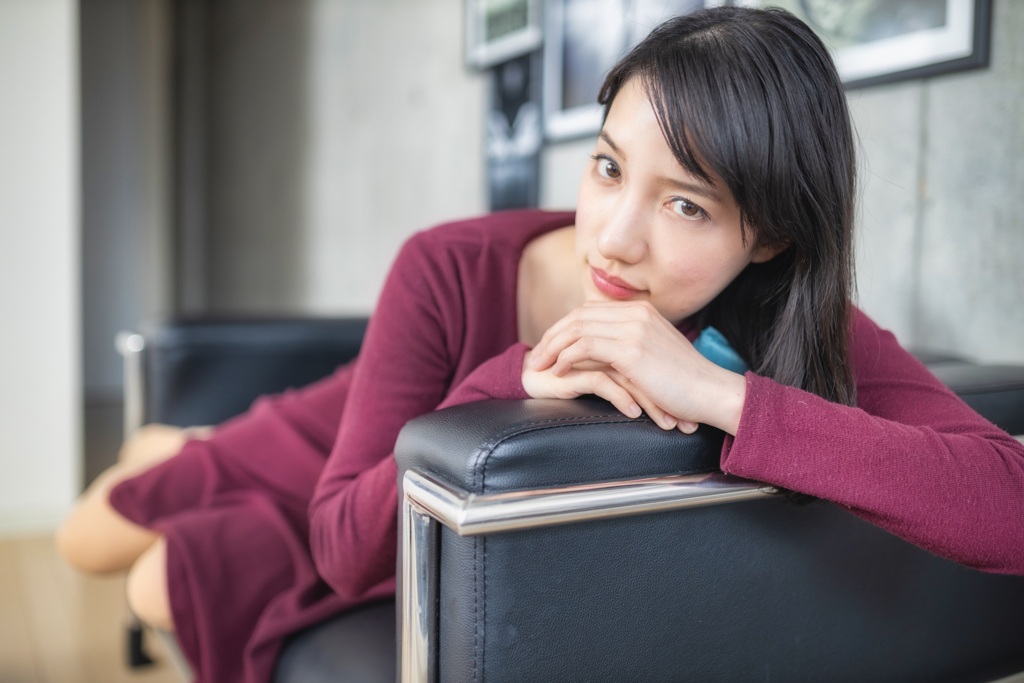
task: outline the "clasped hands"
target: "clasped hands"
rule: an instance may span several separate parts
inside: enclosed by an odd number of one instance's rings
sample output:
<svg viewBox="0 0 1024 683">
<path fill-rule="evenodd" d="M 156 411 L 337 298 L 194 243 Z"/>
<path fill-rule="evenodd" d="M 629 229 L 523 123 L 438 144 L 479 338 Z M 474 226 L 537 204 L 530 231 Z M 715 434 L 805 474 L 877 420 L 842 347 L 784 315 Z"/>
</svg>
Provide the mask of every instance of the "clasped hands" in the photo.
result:
<svg viewBox="0 0 1024 683">
<path fill-rule="evenodd" d="M 701 422 L 735 435 L 746 394 L 746 380 L 744 376 L 722 368 L 704 358 L 682 334 L 648 302 L 593 302 L 578 307 L 548 329 L 539 342 L 526 356 L 522 376 L 524 390 L 533 398 L 571 398 L 591 394 L 605 398 L 628 417 L 639 417 L 642 410 L 662 429 L 693 433 Z"/>
</svg>

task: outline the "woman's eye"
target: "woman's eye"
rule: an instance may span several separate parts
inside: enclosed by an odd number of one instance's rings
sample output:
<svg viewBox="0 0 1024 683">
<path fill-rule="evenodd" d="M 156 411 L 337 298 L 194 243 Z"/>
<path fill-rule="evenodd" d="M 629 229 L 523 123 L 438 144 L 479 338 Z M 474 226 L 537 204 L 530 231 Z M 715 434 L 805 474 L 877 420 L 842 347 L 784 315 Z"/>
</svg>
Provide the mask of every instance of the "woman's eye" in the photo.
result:
<svg viewBox="0 0 1024 683">
<path fill-rule="evenodd" d="M 602 155 L 597 155 L 592 157 L 596 160 L 598 174 L 607 179 L 617 179 L 622 175 L 616 164 L 610 159 Z"/>
<path fill-rule="evenodd" d="M 704 211 L 697 205 L 684 198 L 675 198 L 673 201 L 673 210 L 681 217 L 688 220 L 698 220 L 704 217 Z"/>
</svg>

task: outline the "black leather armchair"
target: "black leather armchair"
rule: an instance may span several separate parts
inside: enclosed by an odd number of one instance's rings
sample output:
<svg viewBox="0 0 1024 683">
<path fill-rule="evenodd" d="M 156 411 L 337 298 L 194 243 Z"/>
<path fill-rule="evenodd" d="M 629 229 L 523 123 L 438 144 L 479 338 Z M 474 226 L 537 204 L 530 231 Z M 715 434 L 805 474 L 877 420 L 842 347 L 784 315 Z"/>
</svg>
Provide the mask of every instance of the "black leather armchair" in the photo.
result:
<svg viewBox="0 0 1024 683">
<path fill-rule="evenodd" d="M 645 420 L 628 420 L 599 400 L 488 402 L 452 408 L 415 419 L 402 431 L 397 448 L 403 497 L 399 601 L 371 604 L 296 636 L 281 656 L 275 682 L 378 681 L 417 680 L 556 681 L 991 681 L 1024 671 L 1024 578 L 989 575 L 961 567 L 899 540 L 825 501 L 797 505 L 757 484 L 726 477 L 716 470 L 721 434 L 705 427 L 692 436 L 664 432 Z M 186 425 L 216 422 L 244 409 L 255 395 L 310 381 L 355 355 L 365 320 L 291 321 L 194 322 L 164 326 L 121 346 L 137 350 L 127 354 L 130 420 Z M 952 356 L 927 356 L 936 374 L 981 412 L 1011 433 L 1024 434 L 1024 367 L 975 365 Z"/>
</svg>

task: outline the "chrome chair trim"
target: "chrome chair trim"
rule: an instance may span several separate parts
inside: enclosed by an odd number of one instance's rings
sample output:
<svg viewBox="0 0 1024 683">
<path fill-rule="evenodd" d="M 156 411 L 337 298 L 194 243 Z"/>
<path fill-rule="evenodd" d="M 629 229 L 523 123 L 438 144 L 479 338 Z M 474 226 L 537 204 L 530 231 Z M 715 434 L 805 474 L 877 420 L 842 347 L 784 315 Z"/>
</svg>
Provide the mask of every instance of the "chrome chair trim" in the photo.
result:
<svg viewBox="0 0 1024 683">
<path fill-rule="evenodd" d="M 401 682 L 436 681 L 433 654 L 431 650 L 431 633 L 436 632 L 438 578 L 434 559 L 437 551 L 437 536 L 439 529 L 435 520 L 407 496 L 403 497 L 402 541 L 403 561 L 402 584 Z"/>
<path fill-rule="evenodd" d="M 527 529 L 538 527 L 731 502 L 759 497 L 773 492 L 774 488 L 718 473 L 691 475 L 677 475 L 490 494 L 470 494 L 414 470 L 406 473 L 405 491 L 416 505 L 461 536 L 467 536 Z"/>
<path fill-rule="evenodd" d="M 404 475 L 402 508 L 403 548 L 402 586 L 403 594 L 401 639 L 402 647 L 401 679 L 403 683 L 433 682 L 437 680 L 436 654 L 431 634 L 436 633 L 438 589 L 437 562 L 440 522 L 460 536 L 469 536 L 735 502 L 760 498 L 775 492 L 772 487 L 718 473 L 668 476 L 489 494 L 472 494 L 420 472 L 410 470 Z"/>
<path fill-rule="evenodd" d="M 143 365 L 146 340 L 143 334 L 130 331 L 120 331 L 115 338 L 115 348 L 123 360 L 124 381 L 123 430 L 123 439 L 126 443 L 146 421 L 144 369 Z M 173 633 L 156 628 L 150 629 L 156 636 L 176 673 L 185 681 L 193 680 L 192 671 L 179 646 Z M 143 666 L 153 661 L 147 653 L 142 644 L 143 622 L 128 609 L 129 621 L 126 628 L 130 633 L 134 631 L 138 633 L 138 641 L 133 645 L 129 645 L 130 649 L 137 647 L 138 651 L 129 653 L 129 659 L 133 662 L 132 666 Z"/>
<path fill-rule="evenodd" d="M 115 339 L 115 346 L 118 353 L 122 356 L 124 373 L 123 437 L 126 442 L 136 430 L 143 425 L 145 419 L 143 361 L 143 354 L 146 344 L 144 336 L 135 332 L 123 331 L 118 333 Z"/>
</svg>

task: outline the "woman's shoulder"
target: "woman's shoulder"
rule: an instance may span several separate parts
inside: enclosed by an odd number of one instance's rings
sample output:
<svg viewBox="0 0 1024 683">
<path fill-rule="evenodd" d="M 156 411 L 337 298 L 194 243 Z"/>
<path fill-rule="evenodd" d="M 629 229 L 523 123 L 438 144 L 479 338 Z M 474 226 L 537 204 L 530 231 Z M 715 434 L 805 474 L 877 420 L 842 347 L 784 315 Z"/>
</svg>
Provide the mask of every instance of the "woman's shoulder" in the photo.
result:
<svg viewBox="0 0 1024 683">
<path fill-rule="evenodd" d="M 942 385 L 918 358 L 902 346 L 894 333 L 880 325 L 859 309 L 854 308 L 851 315 L 849 344 L 851 362 L 858 387 L 858 396 L 868 384 L 889 387 L 910 384 L 917 386 L 941 387 Z"/>
<path fill-rule="evenodd" d="M 911 355 L 902 347 L 894 334 L 881 326 L 858 307 L 853 306 L 851 310 L 849 344 L 851 361 L 857 374 L 889 371 L 892 363 L 900 364 L 907 359 L 912 359 Z"/>
</svg>

